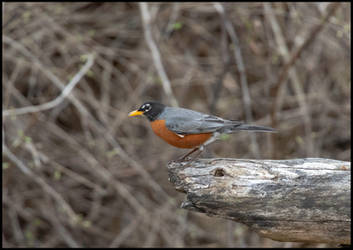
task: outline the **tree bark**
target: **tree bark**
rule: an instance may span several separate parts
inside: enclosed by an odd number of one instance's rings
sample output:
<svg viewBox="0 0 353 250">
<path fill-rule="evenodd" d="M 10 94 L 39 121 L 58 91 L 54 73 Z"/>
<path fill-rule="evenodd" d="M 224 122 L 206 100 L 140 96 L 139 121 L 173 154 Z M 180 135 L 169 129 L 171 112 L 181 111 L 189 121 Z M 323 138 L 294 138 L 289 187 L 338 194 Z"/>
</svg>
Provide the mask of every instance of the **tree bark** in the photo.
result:
<svg viewBox="0 0 353 250">
<path fill-rule="evenodd" d="M 200 159 L 190 162 L 170 162 L 168 166 L 170 181 L 174 184 L 176 189 L 187 194 L 186 199 L 181 206 L 183 208 L 233 220 L 247 225 L 261 235 L 279 241 L 285 241 L 312 242 L 350 244 L 351 202 L 350 171 L 350 162 L 316 158 L 308 158 L 304 159 L 276 160 Z"/>
</svg>

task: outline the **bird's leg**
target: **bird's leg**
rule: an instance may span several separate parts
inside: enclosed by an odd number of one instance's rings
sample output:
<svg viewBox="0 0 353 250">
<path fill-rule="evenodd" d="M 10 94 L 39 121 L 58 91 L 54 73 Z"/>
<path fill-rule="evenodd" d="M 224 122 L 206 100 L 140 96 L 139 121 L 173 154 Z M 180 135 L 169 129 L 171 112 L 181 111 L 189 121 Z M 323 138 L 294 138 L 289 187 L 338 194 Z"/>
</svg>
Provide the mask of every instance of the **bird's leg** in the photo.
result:
<svg viewBox="0 0 353 250">
<path fill-rule="evenodd" d="M 196 151 L 199 150 L 199 147 L 197 147 L 193 149 L 189 152 L 178 159 L 177 161 L 183 161 L 190 155 Z"/>
<path fill-rule="evenodd" d="M 200 151 L 198 153 L 193 156 L 195 157 L 193 157 L 187 161 L 186 165 L 184 165 L 184 167 L 188 167 L 202 152 L 204 149 L 204 147 L 202 146 L 200 146 L 193 149 L 193 150 L 189 152 L 184 156 L 181 158 L 177 160 L 181 162 L 183 161 L 187 158 L 186 157 L 190 155 L 196 151 Z"/>
<path fill-rule="evenodd" d="M 196 149 L 198 149 L 198 153 L 197 153 L 189 160 L 193 161 L 194 160 L 203 152 L 204 148 L 205 147 L 201 146 Z"/>
<path fill-rule="evenodd" d="M 195 148 L 191 151 L 186 154 L 186 155 L 179 159 L 179 161 L 184 161 L 187 157 L 193 153 L 198 150 L 199 152 L 192 158 L 189 160 L 194 160 L 201 154 L 205 147 L 213 142 L 219 138 L 220 133 L 216 132 L 213 135 L 213 136 L 200 146 Z"/>
<path fill-rule="evenodd" d="M 203 147 L 205 147 L 213 142 L 217 140 L 220 134 L 219 132 L 214 132 L 213 136 L 210 138 L 204 143 L 200 146 L 200 148 Z"/>
</svg>

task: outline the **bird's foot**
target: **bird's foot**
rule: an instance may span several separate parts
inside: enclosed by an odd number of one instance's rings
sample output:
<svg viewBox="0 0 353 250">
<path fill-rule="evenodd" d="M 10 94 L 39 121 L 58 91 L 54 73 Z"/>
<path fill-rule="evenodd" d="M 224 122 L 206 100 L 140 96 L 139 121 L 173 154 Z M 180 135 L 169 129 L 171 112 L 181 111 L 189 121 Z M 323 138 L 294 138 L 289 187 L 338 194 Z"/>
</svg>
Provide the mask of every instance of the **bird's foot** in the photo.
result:
<svg viewBox="0 0 353 250">
<path fill-rule="evenodd" d="M 192 150 L 186 154 L 179 158 L 173 161 L 178 163 L 183 162 L 191 162 L 197 159 L 197 158 L 202 152 L 204 148 L 201 146 L 202 147 L 197 147 Z M 198 153 L 197 153 L 192 157 L 189 156 L 195 152 L 198 151 Z"/>
<path fill-rule="evenodd" d="M 176 162 L 181 162 L 188 161 L 191 160 L 187 157 L 189 156 L 196 151 L 199 150 L 199 147 L 197 147 L 193 149 L 189 152 L 176 160 Z"/>
</svg>

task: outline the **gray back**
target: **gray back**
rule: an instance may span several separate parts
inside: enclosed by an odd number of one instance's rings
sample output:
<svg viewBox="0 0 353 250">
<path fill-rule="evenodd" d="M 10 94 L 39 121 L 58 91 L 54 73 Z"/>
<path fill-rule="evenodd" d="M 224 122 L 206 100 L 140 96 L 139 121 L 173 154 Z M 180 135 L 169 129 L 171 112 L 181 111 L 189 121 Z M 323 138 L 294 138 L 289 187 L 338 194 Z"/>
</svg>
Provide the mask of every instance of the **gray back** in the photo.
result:
<svg viewBox="0 0 353 250">
<path fill-rule="evenodd" d="M 180 134 L 196 134 L 200 133 L 221 132 L 228 127 L 232 127 L 242 124 L 241 122 L 226 120 L 219 117 L 206 114 L 188 109 L 171 107 L 165 107 L 165 110 L 159 115 L 158 119 L 166 120 L 166 124 L 167 128 L 175 133 Z"/>
</svg>

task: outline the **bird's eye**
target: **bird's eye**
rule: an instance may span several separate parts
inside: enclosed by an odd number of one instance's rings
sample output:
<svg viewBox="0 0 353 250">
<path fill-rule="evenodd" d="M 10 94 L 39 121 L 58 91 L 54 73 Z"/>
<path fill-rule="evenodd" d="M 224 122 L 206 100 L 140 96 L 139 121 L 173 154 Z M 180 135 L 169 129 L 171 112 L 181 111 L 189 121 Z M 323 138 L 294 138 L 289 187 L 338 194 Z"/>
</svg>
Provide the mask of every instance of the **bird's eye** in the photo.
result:
<svg viewBox="0 0 353 250">
<path fill-rule="evenodd" d="M 151 109 L 151 105 L 150 104 L 146 104 L 145 106 L 144 104 L 144 108 L 146 112 L 150 110 Z"/>
</svg>

